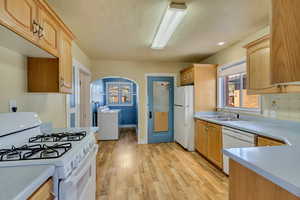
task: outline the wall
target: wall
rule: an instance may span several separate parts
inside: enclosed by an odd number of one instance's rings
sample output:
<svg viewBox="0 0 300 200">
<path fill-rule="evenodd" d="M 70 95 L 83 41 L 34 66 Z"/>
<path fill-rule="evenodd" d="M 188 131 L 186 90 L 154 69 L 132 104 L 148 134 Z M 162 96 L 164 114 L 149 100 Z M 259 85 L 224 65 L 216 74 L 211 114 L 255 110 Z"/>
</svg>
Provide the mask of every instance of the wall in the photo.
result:
<svg viewBox="0 0 300 200">
<path fill-rule="evenodd" d="M 137 92 L 137 88 L 136 84 L 132 81 L 126 79 L 120 78 L 105 78 L 100 80 L 102 80 L 103 81 L 97 80 L 95 84 L 100 85 L 100 92 L 99 90 L 101 98 L 97 101 L 99 101 L 99 105 L 102 106 L 107 104 L 106 99 L 106 84 L 110 82 L 127 82 L 132 83 L 132 95 L 133 93 L 132 100 L 132 105 L 128 106 L 109 106 L 110 109 L 116 109 L 121 110 L 120 117 L 120 125 L 137 125 L 137 100 L 136 96 Z"/>
<path fill-rule="evenodd" d="M 95 80 L 102 78 L 111 76 L 115 76 L 124 77 L 134 81 L 138 84 L 139 88 L 138 96 L 139 98 L 139 112 L 138 110 L 139 115 L 138 117 L 140 133 L 139 137 L 141 142 L 146 142 L 146 132 L 147 134 L 146 120 L 145 120 L 147 110 L 146 107 L 147 103 L 146 84 L 146 80 L 145 75 L 152 73 L 174 73 L 178 76 L 180 70 L 189 65 L 188 63 L 180 63 L 158 62 L 144 62 L 124 61 L 102 60 L 92 60 L 92 79 Z M 179 76 L 176 80 L 179 81 Z"/>
<path fill-rule="evenodd" d="M 85 54 L 75 42 L 73 42 L 72 45 L 72 54 L 73 58 L 74 58 L 80 63 L 84 66 L 88 68 L 89 69 L 91 69 L 91 61 L 89 57 Z"/>
<path fill-rule="evenodd" d="M 51 121 L 55 127 L 66 127 L 66 103 L 64 94 L 40 94 L 27 93 L 27 77 L 26 58 L 20 54 L 0 46 L 0 112 L 9 112 L 8 102 L 13 99 L 17 101 L 18 111 L 29 112 L 37 112 L 42 120 L 42 121 L 46 122 Z M 87 58 L 81 50 L 76 45 L 73 49 L 73 54 L 75 54 L 75 59 L 84 62 L 90 66 L 89 62 Z"/>
<path fill-rule="evenodd" d="M 265 117 L 269 117 L 281 119 L 286 119 L 300 121 L 300 94 L 278 94 L 274 95 L 273 94 L 269 95 L 262 95 L 262 113 Z M 243 48 L 243 46 L 250 42 L 255 40 L 269 33 L 270 33 L 270 27 L 265 27 L 257 32 L 248 36 L 248 37 L 225 49 L 206 59 L 201 61 L 201 63 L 211 63 L 215 64 L 224 65 L 238 61 L 246 57 L 246 49 Z"/>
</svg>

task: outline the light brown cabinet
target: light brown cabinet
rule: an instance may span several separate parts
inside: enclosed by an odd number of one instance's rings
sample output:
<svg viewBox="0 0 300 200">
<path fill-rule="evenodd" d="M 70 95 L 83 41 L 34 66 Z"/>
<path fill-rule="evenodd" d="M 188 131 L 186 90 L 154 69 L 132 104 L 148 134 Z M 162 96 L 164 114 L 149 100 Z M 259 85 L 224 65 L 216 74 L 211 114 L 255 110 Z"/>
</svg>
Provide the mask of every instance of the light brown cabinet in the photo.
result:
<svg viewBox="0 0 300 200">
<path fill-rule="evenodd" d="M 198 152 L 207 157 L 208 155 L 208 136 L 207 123 L 203 121 L 199 120 L 196 120 L 196 124 L 195 129 L 196 127 L 195 134 L 195 147 Z"/>
<path fill-rule="evenodd" d="M 256 146 L 278 146 L 285 145 L 285 143 L 281 141 L 265 137 L 261 136 L 258 136 L 257 138 L 257 142 Z"/>
<path fill-rule="evenodd" d="M 196 120 L 195 135 L 195 146 L 196 150 L 204 156 L 213 163 L 220 168 L 224 167 L 223 166 L 222 142 L 222 131 L 221 126 L 211 123 L 200 120 Z"/>
<path fill-rule="evenodd" d="M 59 40 L 60 28 L 57 21 L 45 10 L 41 8 L 39 10 L 39 32 L 38 30 L 39 45 L 52 54 L 52 55 L 57 56 L 60 54 L 58 52 L 59 48 Z"/>
<path fill-rule="evenodd" d="M 180 71 L 180 76 L 181 86 L 190 85 L 194 84 L 194 67 L 192 66 L 193 67 L 189 67 Z"/>
<path fill-rule="evenodd" d="M 37 41 L 37 36 L 36 38 L 37 30 L 37 26 L 36 26 L 38 22 L 37 14 L 38 10 L 38 3 L 34 0 L 0 0 L 0 21 L 1 23 L 22 36 L 31 41 Z"/>
<path fill-rule="evenodd" d="M 247 50 L 247 94 L 259 94 L 276 93 L 280 93 L 280 87 L 271 84 L 271 77 L 270 54 L 270 36 L 268 35 L 257 40 L 252 42 L 245 46 Z"/>
<path fill-rule="evenodd" d="M 53 55 L 48 58 L 40 58 L 41 56 L 34 57 L 30 55 L 28 59 L 28 92 L 51 92 L 72 93 L 72 43 L 74 36 L 71 32 L 57 16 L 55 13 L 44 0 L 0 0 L 0 24 L 8 28 L 22 37 L 29 41 L 36 46 Z"/>
<path fill-rule="evenodd" d="M 270 62 L 271 59 L 270 54 L 270 34 L 263 37 L 246 45 L 245 47 L 247 50 L 247 92 L 249 95 L 260 94 L 292 93 L 296 93 L 300 92 L 300 85 L 294 84 L 284 84 L 276 85 L 272 84 L 272 70 Z"/>
<path fill-rule="evenodd" d="M 45 182 L 41 187 L 40 185 L 40 188 L 31 195 L 33 196 L 30 196 L 28 200 L 52 200 L 54 199 L 53 192 L 53 184 L 52 179 L 49 179 L 49 180 Z"/>
<path fill-rule="evenodd" d="M 300 200 L 300 198 L 294 195 L 283 188 L 277 185 L 258 174 L 251 170 L 234 161 L 235 160 L 230 160 L 230 165 L 229 188 L 229 200 Z"/>
<path fill-rule="evenodd" d="M 223 161 L 222 146 L 222 130 L 221 126 L 215 124 L 209 123 L 208 124 L 208 147 L 208 158 L 215 164 L 219 167 L 222 168 Z"/>
<path fill-rule="evenodd" d="M 300 12 L 299 14 L 300 1 L 296 0 L 272 0 L 272 20 L 271 33 L 272 37 L 271 42 L 271 65 L 272 83 L 283 83 L 300 81 L 300 43 L 299 39 L 300 31 L 299 27 L 300 25 Z"/>
<path fill-rule="evenodd" d="M 180 81 L 181 86 L 188 85 L 194 85 L 194 111 L 196 112 L 207 111 L 216 111 L 216 105 L 217 93 L 216 89 L 217 77 L 217 65 L 209 64 L 193 64 L 192 66 L 185 69 L 181 70 L 180 75 L 181 80 Z"/>
<path fill-rule="evenodd" d="M 60 91 L 64 93 L 71 93 L 72 87 L 72 58 L 71 41 L 67 35 L 63 32 L 61 32 L 60 49 L 60 56 L 59 63 L 60 69 L 59 67 L 60 85 Z"/>
</svg>

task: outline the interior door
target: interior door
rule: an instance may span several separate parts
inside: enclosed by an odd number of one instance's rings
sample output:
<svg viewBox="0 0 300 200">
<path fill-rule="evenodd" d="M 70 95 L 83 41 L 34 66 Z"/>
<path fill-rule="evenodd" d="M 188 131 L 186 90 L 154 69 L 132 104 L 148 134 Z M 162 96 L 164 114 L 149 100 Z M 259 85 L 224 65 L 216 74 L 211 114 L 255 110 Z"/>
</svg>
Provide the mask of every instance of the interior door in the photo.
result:
<svg viewBox="0 0 300 200">
<path fill-rule="evenodd" d="M 90 118 L 91 103 L 90 100 L 90 75 L 89 75 L 82 71 L 79 72 L 80 90 L 80 126 L 83 127 L 89 127 L 91 123 Z"/>
<path fill-rule="evenodd" d="M 148 77 L 148 143 L 174 142 L 174 139 L 174 96 L 174 77 Z"/>
</svg>

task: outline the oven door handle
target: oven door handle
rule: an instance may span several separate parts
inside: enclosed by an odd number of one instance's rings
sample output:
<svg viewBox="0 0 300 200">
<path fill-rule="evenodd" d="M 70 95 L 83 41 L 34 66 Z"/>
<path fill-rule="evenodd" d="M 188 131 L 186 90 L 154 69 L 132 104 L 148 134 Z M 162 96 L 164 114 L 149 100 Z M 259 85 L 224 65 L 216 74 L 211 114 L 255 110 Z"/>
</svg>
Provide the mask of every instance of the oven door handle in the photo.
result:
<svg viewBox="0 0 300 200">
<path fill-rule="evenodd" d="M 91 161 L 92 161 L 94 156 L 96 156 L 96 155 L 98 151 L 98 145 L 95 145 L 92 152 L 90 154 L 87 158 L 82 161 L 81 162 L 80 166 L 69 176 L 72 176 L 68 179 L 66 179 L 65 183 L 69 183 L 76 184 L 83 175 L 89 170 Z"/>
</svg>

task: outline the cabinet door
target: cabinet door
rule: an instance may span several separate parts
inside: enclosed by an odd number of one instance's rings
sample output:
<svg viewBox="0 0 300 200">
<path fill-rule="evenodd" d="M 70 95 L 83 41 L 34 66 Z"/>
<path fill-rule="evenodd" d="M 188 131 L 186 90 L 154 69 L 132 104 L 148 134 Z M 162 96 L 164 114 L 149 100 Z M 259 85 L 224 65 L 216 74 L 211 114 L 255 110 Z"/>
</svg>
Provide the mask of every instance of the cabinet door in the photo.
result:
<svg viewBox="0 0 300 200">
<path fill-rule="evenodd" d="M 39 200 L 43 199 L 48 200 L 53 200 L 54 198 L 53 194 L 52 196 L 53 188 L 53 183 L 52 179 L 49 179 L 49 180 L 45 182 L 41 187 L 40 185 L 40 188 L 32 194 L 33 195 L 29 197 L 29 200 Z"/>
<path fill-rule="evenodd" d="M 34 30 L 37 27 L 34 25 L 34 21 L 37 22 L 37 4 L 35 0 L 0 0 L 0 22 L 14 31 L 31 41 L 36 41 L 38 37 L 35 37 Z"/>
<path fill-rule="evenodd" d="M 54 55 L 54 56 L 58 56 L 59 35 L 60 29 L 58 24 L 54 18 L 44 10 L 43 9 L 39 9 L 39 23 L 41 27 L 41 29 L 39 33 L 38 32 L 39 42 L 40 46 L 50 53 Z"/>
<path fill-rule="evenodd" d="M 196 135 L 195 142 L 196 150 L 200 153 L 205 156 L 207 156 L 207 123 L 203 121 L 199 120 L 197 120 L 196 123 Z"/>
<path fill-rule="evenodd" d="M 181 71 L 181 85 L 189 85 L 194 83 L 194 67 L 190 67 Z"/>
<path fill-rule="evenodd" d="M 300 25 L 300 11 L 299 13 L 300 1 L 298 0 L 272 0 L 272 20 L 271 33 L 272 37 L 271 44 L 271 51 L 272 83 L 280 83 L 293 82 L 300 81 L 300 43 L 299 39 L 300 31 L 299 27 Z"/>
<path fill-rule="evenodd" d="M 272 87 L 271 82 L 270 60 L 270 54 L 269 39 L 266 39 L 250 47 L 247 52 L 247 57 L 248 85 L 248 89 L 251 90 L 260 90 L 267 89 Z"/>
<path fill-rule="evenodd" d="M 62 31 L 61 30 L 60 41 L 60 63 L 59 61 L 60 67 L 59 65 L 60 73 L 60 91 L 64 93 L 71 93 L 72 91 L 72 60 L 71 45 L 71 41 L 67 35 Z"/>
<path fill-rule="evenodd" d="M 258 136 L 257 139 L 257 146 L 278 146 L 285 145 L 285 143 L 280 141 L 274 140 L 269 138 Z"/>
<path fill-rule="evenodd" d="M 219 126 L 214 124 L 210 124 L 209 122 L 208 127 L 208 159 L 210 160 L 219 167 L 222 168 L 223 159 L 222 146 L 222 131 L 221 126 Z"/>
</svg>

